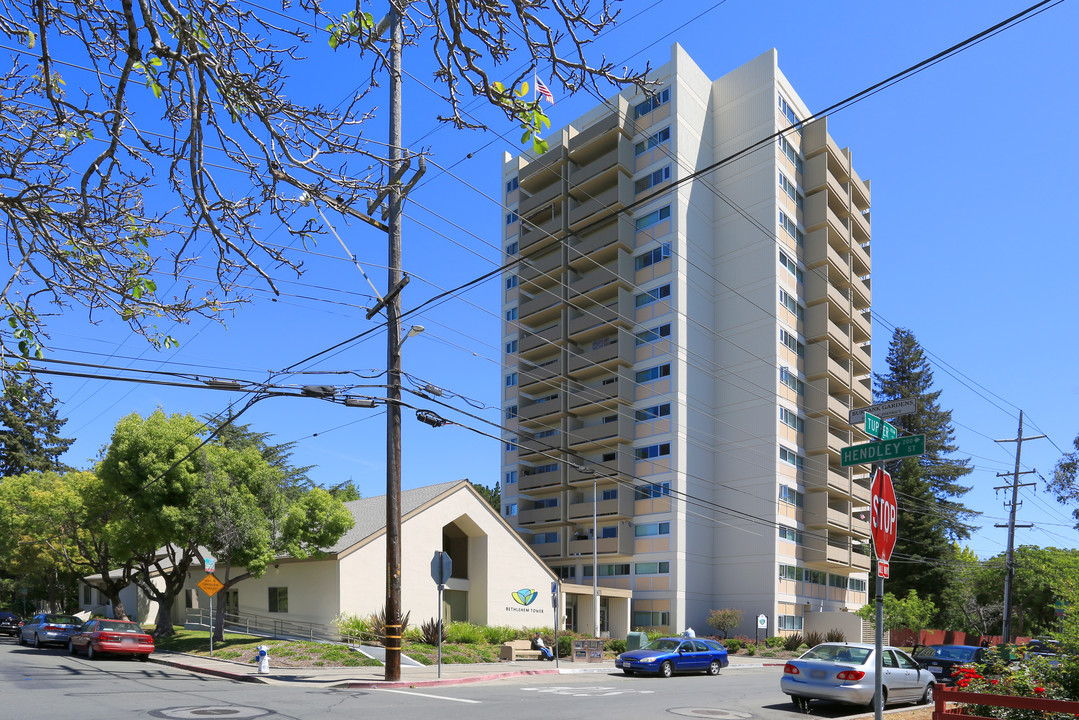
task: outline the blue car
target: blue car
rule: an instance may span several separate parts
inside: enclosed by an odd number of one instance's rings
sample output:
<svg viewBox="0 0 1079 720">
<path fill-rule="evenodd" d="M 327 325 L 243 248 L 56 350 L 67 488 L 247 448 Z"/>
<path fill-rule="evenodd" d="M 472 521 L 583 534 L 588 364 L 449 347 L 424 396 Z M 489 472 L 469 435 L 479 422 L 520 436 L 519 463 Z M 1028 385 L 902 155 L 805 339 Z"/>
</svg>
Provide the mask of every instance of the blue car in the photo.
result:
<svg viewBox="0 0 1079 720">
<path fill-rule="evenodd" d="M 629 675 L 639 672 L 655 674 L 661 677 L 669 677 L 676 673 L 706 672 L 711 675 L 718 675 L 723 667 L 727 667 L 729 663 L 727 651 L 719 642 L 707 639 L 670 637 L 653 640 L 639 649 L 622 653 L 615 659 L 615 665 Z"/>
</svg>

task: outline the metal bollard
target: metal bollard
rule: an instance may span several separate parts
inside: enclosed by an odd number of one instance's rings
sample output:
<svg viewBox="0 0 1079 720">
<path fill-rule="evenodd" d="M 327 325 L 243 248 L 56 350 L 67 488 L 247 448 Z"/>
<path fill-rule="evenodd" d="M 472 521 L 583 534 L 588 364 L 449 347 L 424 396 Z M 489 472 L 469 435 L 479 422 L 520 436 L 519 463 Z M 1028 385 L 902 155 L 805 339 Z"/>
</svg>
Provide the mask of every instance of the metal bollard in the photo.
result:
<svg viewBox="0 0 1079 720">
<path fill-rule="evenodd" d="M 257 646 L 258 668 L 258 674 L 269 674 L 269 664 L 268 647 L 264 645 Z"/>
</svg>

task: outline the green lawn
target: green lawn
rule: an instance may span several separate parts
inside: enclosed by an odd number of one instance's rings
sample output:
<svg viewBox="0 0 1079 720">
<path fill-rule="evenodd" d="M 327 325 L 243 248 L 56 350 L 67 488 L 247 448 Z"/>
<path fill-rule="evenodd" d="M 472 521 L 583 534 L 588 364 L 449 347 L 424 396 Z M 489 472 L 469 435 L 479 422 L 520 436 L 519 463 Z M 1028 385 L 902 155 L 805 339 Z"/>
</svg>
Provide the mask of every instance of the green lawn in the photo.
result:
<svg viewBox="0 0 1079 720">
<path fill-rule="evenodd" d="M 257 660 L 257 646 L 266 644 L 272 667 L 347 667 L 370 666 L 381 667 L 381 663 L 354 652 L 342 645 L 305 641 L 276 640 L 242 634 L 226 633 L 223 641 L 215 641 L 213 645 L 213 657 L 255 664 Z M 210 652 L 210 631 L 187 630 L 176 626 L 175 635 L 155 641 L 156 649 L 208 656 Z M 154 626 L 147 626 L 147 631 L 152 632 Z"/>
</svg>

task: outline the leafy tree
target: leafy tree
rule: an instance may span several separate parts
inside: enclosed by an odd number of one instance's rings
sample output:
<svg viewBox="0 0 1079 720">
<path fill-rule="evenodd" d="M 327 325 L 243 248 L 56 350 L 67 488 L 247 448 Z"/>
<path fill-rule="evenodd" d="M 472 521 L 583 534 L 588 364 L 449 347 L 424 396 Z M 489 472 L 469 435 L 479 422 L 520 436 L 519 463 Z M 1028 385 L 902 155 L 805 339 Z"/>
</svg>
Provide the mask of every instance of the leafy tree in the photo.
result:
<svg viewBox="0 0 1079 720">
<path fill-rule="evenodd" d="M 876 375 L 876 400 L 880 402 L 903 398 L 915 398 L 918 404 L 918 412 L 898 417 L 892 421 L 902 435 L 925 434 L 926 442 L 925 455 L 886 463 L 886 469 L 891 473 L 898 503 L 898 531 L 888 586 L 901 597 L 913 588 L 922 597 L 939 596 L 954 579 L 949 567 L 956 557 L 952 541 L 968 537 L 971 527 L 967 521 L 977 515 L 957 500 L 971 489 L 958 481 L 972 471 L 968 460 L 951 457 L 956 451 L 950 411 L 941 408 L 939 402 L 941 391 L 934 391 L 932 370 L 923 350 L 909 330 L 897 328 L 892 337 L 887 358 L 888 373 Z"/>
<path fill-rule="evenodd" d="M 155 323 L 183 322 L 194 316 L 217 317 L 244 299 L 245 274 L 253 273 L 276 292 L 269 268 L 302 269 L 290 245 L 315 241 L 327 230 L 300 207 L 311 199 L 347 213 L 398 180 L 362 125 L 373 117 L 377 100 L 366 96 L 388 74 L 386 26 L 358 8 L 339 17 L 339 3 L 311 0 L 271 9 L 216 0 L 191 0 L 180 7 L 167 0 L 132 3 L 90 3 L 71 0 L 6 2 L 0 32 L 9 43 L 25 46 L 0 80 L 0 154 L 7 179 L 0 196 L 12 272 L 0 295 L 0 348 L 6 356 L 40 357 L 46 328 L 39 304 L 76 305 L 115 315 L 156 346 L 176 345 Z M 547 0 L 486 3 L 397 2 L 405 16 L 403 44 L 436 68 L 432 79 L 450 109 L 438 118 L 459 128 L 485 125 L 461 105 L 477 96 L 524 126 L 531 141 L 545 119 L 524 91 L 525 79 L 541 66 L 555 87 L 569 92 L 602 82 L 643 84 L 643 74 L 617 73 L 605 58 L 594 64 L 585 56 L 589 42 L 615 21 L 607 0 L 596 9 Z M 358 69 L 360 89 L 332 108 L 310 75 L 329 72 L 330 61 Z M 216 265 L 213 281 L 198 281 L 187 272 L 196 261 Z M 293 241 L 270 244 L 261 229 L 268 223 L 282 226 Z M 522 59 L 524 69 L 504 85 L 490 78 Z M 157 285 L 167 275 L 182 279 L 177 288 L 164 293 Z"/>
<path fill-rule="evenodd" d="M 59 437 L 66 420 L 59 418 L 56 406 L 57 402 L 49 393 L 49 388 L 32 378 L 20 383 L 13 383 L 6 386 L 0 404 L 0 477 L 11 476 L 36 471 L 52 471 L 63 472 L 71 469 L 58 459 L 75 440 Z"/>
<path fill-rule="evenodd" d="M 890 592 L 884 594 L 883 601 L 883 609 L 884 630 L 890 630 L 909 629 L 915 632 L 915 637 L 929 625 L 936 612 L 936 604 L 929 598 L 920 598 L 915 590 L 909 590 L 906 597 L 900 598 Z M 859 617 L 868 622 L 875 622 L 876 606 L 874 601 L 865 605 L 856 612 Z"/>
<path fill-rule="evenodd" d="M 1059 629 L 1059 620 L 1055 616 L 1055 603 L 1067 597 L 1074 578 L 1079 577 L 1079 550 L 1071 549 L 1045 548 L 1033 546 L 1019 546 L 1014 553 L 1014 581 L 1012 585 L 1012 603 L 1015 635 L 1035 635 L 1046 634 Z M 1002 553 L 986 561 L 978 582 L 979 600 L 1003 603 L 1004 585 L 1006 570 L 1006 554 Z M 994 628 L 994 634 L 999 633 L 1002 625 L 998 622 Z"/>
<path fill-rule="evenodd" d="M 350 479 L 327 488 L 330 495 L 344 503 L 362 499 L 362 494 L 353 481 Z"/>
<path fill-rule="evenodd" d="M 724 639 L 727 638 L 730 630 L 740 625 L 744 616 L 743 610 L 727 608 L 728 609 L 711 609 L 706 620 L 707 624 L 718 632 L 722 634 Z"/>
<path fill-rule="evenodd" d="M 1056 464 L 1052 478 L 1048 484 L 1048 489 L 1056 495 L 1058 502 L 1066 506 L 1072 506 L 1072 514 L 1076 521 L 1075 528 L 1079 530 L 1079 434 L 1073 441 L 1074 450 L 1064 455 Z"/>
<path fill-rule="evenodd" d="M 128 498 L 127 507 L 136 520 L 126 535 L 121 553 L 134 559 L 136 569 L 132 578 L 147 596 L 158 603 L 155 635 L 159 637 L 173 634 L 171 611 L 173 601 L 182 591 L 189 569 L 197 556 L 199 535 L 204 518 L 196 510 L 202 487 L 203 472 L 197 453 L 205 431 L 203 424 L 191 415 L 167 415 L 160 409 L 146 418 L 134 413 L 121 419 L 114 430 L 109 447 L 98 471 L 106 489 L 115 495 Z"/>
<path fill-rule="evenodd" d="M 252 447 L 260 454 L 264 461 L 280 472 L 279 487 L 287 494 L 295 497 L 314 486 L 308 475 L 314 466 L 295 467 L 290 462 L 296 442 L 276 444 L 269 443 L 273 434 L 253 431 L 248 423 L 241 425 L 233 422 L 234 416 L 230 413 L 224 416 L 204 416 L 207 427 L 216 433 L 215 443 L 235 450 Z"/>
<path fill-rule="evenodd" d="M 501 514 L 501 489 L 499 484 L 495 483 L 493 487 L 484 486 L 478 483 L 472 483 L 474 487 L 479 493 L 497 513 Z"/>
<path fill-rule="evenodd" d="M 130 584 L 133 567 L 129 557 L 117 557 L 113 550 L 118 539 L 130 531 L 131 518 L 125 511 L 119 498 L 107 491 L 95 472 L 81 471 L 61 475 L 53 472 L 33 473 L 7 478 L 0 485 L 0 504 L 10 508 L 16 516 L 15 523 L 23 529 L 18 536 L 24 538 L 16 553 L 38 554 L 54 563 L 59 575 L 69 578 L 72 586 L 85 575 L 98 574 L 101 579 L 95 584 L 109 600 L 115 617 L 126 618 L 127 614 L 119 592 Z"/>
</svg>

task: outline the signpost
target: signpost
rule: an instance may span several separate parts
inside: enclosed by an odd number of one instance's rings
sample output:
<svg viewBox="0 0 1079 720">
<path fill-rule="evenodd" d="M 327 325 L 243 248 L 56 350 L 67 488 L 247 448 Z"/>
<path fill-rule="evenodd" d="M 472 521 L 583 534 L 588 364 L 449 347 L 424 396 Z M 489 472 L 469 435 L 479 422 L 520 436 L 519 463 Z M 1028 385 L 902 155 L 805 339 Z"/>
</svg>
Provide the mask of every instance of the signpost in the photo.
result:
<svg viewBox="0 0 1079 720">
<path fill-rule="evenodd" d="M 441 551 L 435 551 L 431 566 L 432 577 L 437 586 L 438 622 L 438 678 L 441 679 L 443 622 L 442 618 L 443 592 L 446 587 L 445 583 L 452 576 L 452 559 L 448 553 Z"/>
<path fill-rule="evenodd" d="M 210 621 L 210 656 L 212 659 L 213 647 L 214 623 L 213 606 L 213 596 L 225 586 L 217 577 L 209 572 L 197 585 L 201 589 L 209 596 L 210 608 L 209 607 Z"/>
<path fill-rule="evenodd" d="M 870 464 L 878 462 L 884 462 L 924 454 L 925 448 L 925 434 L 899 437 L 895 439 L 846 447 L 841 449 L 841 465 L 845 467 L 861 464 Z"/>
<path fill-rule="evenodd" d="M 758 614 L 755 630 L 755 644 L 759 644 L 759 631 L 763 629 L 763 630 L 767 631 L 768 625 L 768 620 L 767 615 L 762 613 L 763 614 Z"/>
</svg>

